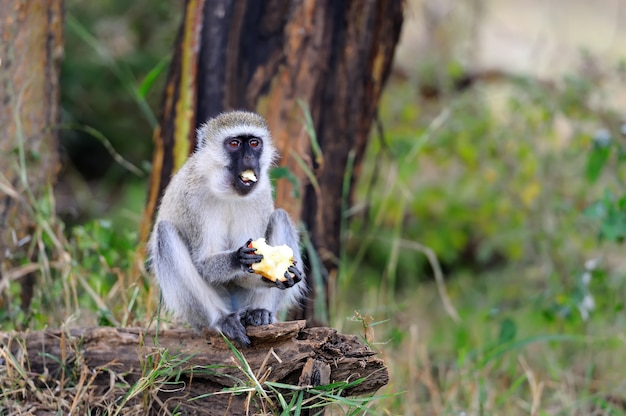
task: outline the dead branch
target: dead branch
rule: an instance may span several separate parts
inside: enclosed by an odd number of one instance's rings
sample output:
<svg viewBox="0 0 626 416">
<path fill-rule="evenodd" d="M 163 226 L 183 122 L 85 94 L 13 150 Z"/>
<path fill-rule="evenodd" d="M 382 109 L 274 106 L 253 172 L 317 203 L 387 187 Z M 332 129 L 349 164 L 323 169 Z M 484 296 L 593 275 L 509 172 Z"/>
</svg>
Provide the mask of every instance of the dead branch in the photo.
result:
<svg viewBox="0 0 626 416">
<path fill-rule="evenodd" d="M 132 408 L 144 414 L 160 414 L 178 410 L 185 414 L 232 415 L 267 411 L 268 404 L 257 395 L 240 394 L 236 395 L 224 390 L 236 386 L 254 385 L 242 362 L 219 334 L 207 332 L 201 335 L 189 329 L 147 330 L 140 328 L 97 327 L 62 330 L 57 329 L 19 333 L 0 333 L 0 383 L 6 396 L 10 396 L 8 386 L 16 382 L 10 378 L 29 377 L 28 382 L 22 380 L 19 397 L 31 406 L 40 396 L 33 389 L 70 393 L 72 400 L 65 399 L 75 411 L 98 408 L 112 410 L 112 406 Z M 305 328 L 305 321 L 295 321 L 260 327 L 248 327 L 248 333 L 253 347 L 239 349 L 253 374 L 261 383 L 271 381 L 304 387 L 365 378 L 363 382 L 345 389 L 344 395 L 372 394 L 388 382 L 388 372 L 382 360 L 375 357 L 376 353 L 356 336 L 343 335 L 328 327 Z"/>
</svg>

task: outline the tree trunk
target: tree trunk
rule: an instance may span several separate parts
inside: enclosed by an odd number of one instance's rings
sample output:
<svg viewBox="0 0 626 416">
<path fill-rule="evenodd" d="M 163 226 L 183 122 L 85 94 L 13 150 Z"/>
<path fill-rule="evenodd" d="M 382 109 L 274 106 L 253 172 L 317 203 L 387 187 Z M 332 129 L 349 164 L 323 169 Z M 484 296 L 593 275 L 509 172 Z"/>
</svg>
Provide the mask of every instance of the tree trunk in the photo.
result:
<svg viewBox="0 0 626 416">
<path fill-rule="evenodd" d="M 394 50 L 400 34 L 403 0 L 330 1 L 292 0 L 247 1 L 242 0 L 188 0 L 185 20 L 179 36 L 165 94 L 161 126 L 155 135 L 156 148 L 149 199 L 143 229 L 145 238 L 152 222 L 155 207 L 171 175 L 183 163 L 175 149 L 191 150 L 195 146 L 193 132 L 200 123 L 224 110 L 233 109 L 255 110 L 265 116 L 282 157 L 280 165 L 287 168 L 297 182 L 295 190 L 291 181 L 277 181 L 277 205 L 286 209 L 296 221 L 303 222 L 317 252 L 307 252 L 309 276 L 308 283 L 312 290 L 303 315 L 310 321 L 326 321 L 326 315 L 315 312 L 316 297 L 322 313 L 326 309 L 328 277 L 334 275 L 339 257 L 344 202 L 358 171 L 383 85 L 389 73 Z M 299 103 L 309 110 L 317 139 L 317 144 L 304 127 L 304 113 Z M 318 255 L 325 272 L 319 270 L 320 262 L 312 261 Z M 314 150 L 319 143 L 321 153 Z"/>
<path fill-rule="evenodd" d="M 225 415 L 264 414 L 286 412 L 269 388 L 267 382 L 277 382 L 301 387 L 301 391 L 293 389 L 280 389 L 288 403 L 292 394 L 310 395 L 314 386 L 347 381 L 351 384 L 332 394 L 351 395 L 373 394 L 388 382 L 387 370 L 371 349 L 356 337 L 342 335 L 329 328 L 304 328 L 304 320 L 261 327 L 247 327 L 253 347 L 240 350 L 245 360 L 240 359 L 218 334 L 206 332 L 203 337 L 190 330 L 176 329 L 155 331 L 138 328 L 113 328 L 107 327 L 40 331 L 25 333 L 0 333 L 0 376 L 0 386 L 3 392 L 2 405 L 9 414 L 35 413 L 40 414 L 87 414 L 89 410 L 96 413 L 121 414 L 163 414 L 178 411 L 184 414 Z M 268 393 L 267 398 L 259 393 L 261 389 L 253 389 L 253 395 L 228 393 L 226 389 L 234 386 L 257 386 Z M 249 376 L 253 372 L 257 385 Z M 318 403 L 324 398 L 314 397 Z"/>
<path fill-rule="evenodd" d="M 59 166 L 57 125 L 60 117 L 59 101 L 60 97 L 59 84 L 60 63 L 63 53 L 62 20 L 62 0 L 29 1 L 25 0 L 2 0 L 0 4 L 0 228 L 0 283 L 4 272 L 12 261 L 19 261 L 31 255 L 25 248 L 30 241 L 35 222 L 32 208 L 49 189 L 56 176 Z M 30 273 L 22 276 L 22 307 L 27 308 L 30 301 L 34 279 Z M 2 298 L 0 298 L 0 308 L 4 307 Z M 0 293 L 4 285 L 0 285 Z"/>
</svg>

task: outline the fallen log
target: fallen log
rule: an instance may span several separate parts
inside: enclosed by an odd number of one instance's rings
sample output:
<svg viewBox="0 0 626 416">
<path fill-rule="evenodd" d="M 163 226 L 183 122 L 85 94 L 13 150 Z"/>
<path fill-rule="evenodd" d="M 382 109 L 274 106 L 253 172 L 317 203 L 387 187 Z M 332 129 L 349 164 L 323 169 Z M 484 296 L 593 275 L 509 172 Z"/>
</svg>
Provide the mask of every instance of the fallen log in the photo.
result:
<svg viewBox="0 0 626 416">
<path fill-rule="evenodd" d="M 371 395 L 388 382 L 388 372 L 382 360 L 374 356 L 378 354 L 357 337 L 339 334 L 331 328 L 305 328 L 305 321 L 295 321 L 259 327 L 247 327 L 252 344 L 250 348 L 235 349 L 218 334 L 210 332 L 200 334 L 188 329 L 147 330 L 140 328 L 118 328 L 106 327 L 46 330 L 20 333 L 0 333 L 0 386 L 2 390 L 0 404 L 8 413 L 51 414 L 85 414 L 89 413 L 126 414 L 167 414 L 174 413 L 208 415 L 269 414 L 285 411 L 285 404 L 295 406 L 299 399 L 305 415 L 320 411 L 320 406 L 339 396 Z"/>
</svg>

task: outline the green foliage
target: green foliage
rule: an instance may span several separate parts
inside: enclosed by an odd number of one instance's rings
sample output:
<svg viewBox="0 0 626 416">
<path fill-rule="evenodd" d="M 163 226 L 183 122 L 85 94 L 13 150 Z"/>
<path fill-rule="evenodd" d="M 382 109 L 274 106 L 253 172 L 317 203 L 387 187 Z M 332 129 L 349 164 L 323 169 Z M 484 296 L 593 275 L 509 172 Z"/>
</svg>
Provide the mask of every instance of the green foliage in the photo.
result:
<svg viewBox="0 0 626 416">
<path fill-rule="evenodd" d="M 610 137 L 606 130 L 601 130 L 594 138 L 592 149 L 591 149 L 587 160 L 586 175 L 587 179 L 591 182 L 596 182 L 600 176 L 601 173 L 609 158 L 611 152 Z"/>
<path fill-rule="evenodd" d="M 625 131 L 620 114 L 602 99 L 609 95 L 601 82 L 588 76 L 570 75 L 550 86 L 532 79 L 512 78 L 493 84 L 478 84 L 468 91 L 436 102 L 418 100 L 419 85 L 390 84 L 380 111 L 385 136 L 372 138 L 358 183 L 356 207 L 349 211 L 351 222 L 345 236 L 347 248 L 338 282 L 342 300 L 336 302 L 336 325 L 340 330 L 361 331 L 351 321 L 352 304 L 385 324 L 378 326 L 373 345 L 381 349 L 391 364 L 392 382 L 386 393 L 404 391 L 402 397 L 383 400 L 383 407 L 399 413 L 450 414 L 591 414 L 624 414 L 624 409 L 613 404 L 624 399 L 623 326 L 625 315 L 626 277 L 622 254 L 626 228 L 626 198 L 623 139 Z M 410 242 L 431 249 L 442 263 L 447 279 L 445 290 L 430 281 L 437 269 L 424 252 L 409 250 Z M 458 311 L 459 321 L 453 321 L 448 302 Z M 620 78 L 619 89 L 626 86 Z"/>
<path fill-rule="evenodd" d="M 277 167 L 273 167 L 270 171 L 270 177 L 273 184 L 280 179 L 285 179 L 289 182 L 292 187 L 292 195 L 297 198 L 301 197 L 300 196 L 298 179 L 288 167 L 284 166 Z"/>
<path fill-rule="evenodd" d="M 543 84 L 526 79 L 514 79 L 506 86 L 478 87 L 442 105 L 439 109 L 428 104 L 418 107 L 412 97 L 417 93 L 404 85 L 392 86 L 383 103 L 381 117 L 387 129 L 384 140 L 372 140 L 359 191 L 360 198 L 372 197 L 364 211 L 356 213 L 351 233 L 359 238 L 371 231 L 370 225 L 377 227 L 376 234 L 393 240 L 400 223 L 401 239 L 421 241 L 431 248 L 448 268 L 484 269 L 513 261 L 531 261 L 544 250 L 545 246 L 559 256 L 584 251 L 594 243 L 594 236 L 588 233 L 573 233 L 574 229 L 588 230 L 593 226 L 587 217 L 580 215 L 581 207 L 590 205 L 614 179 L 602 175 L 604 166 L 610 162 L 616 146 L 603 142 L 601 126 L 616 123 L 617 119 L 604 109 L 589 111 L 592 90 L 585 87 L 587 83 L 574 77 L 566 77 L 560 86 L 547 90 Z M 607 205 L 606 197 L 602 206 L 595 206 L 595 216 L 604 215 L 608 229 L 618 232 L 621 219 L 619 200 Z M 386 244 L 382 237 L 372 242 L 364 258 L 375 270 L 386 267 Z M 399 253 L 397 275 L 414 276 L 426 268 L 424 260 L 416 260 L 412 254 Z M 583 113 L 584 117 L 573 119 L 569 117 Z M 380 165 L 378 172 L 371 167 Z M 584 171 L 579 165 L 587 163 Z"/>
<path fill-rule="evenodd" d="M 91 324 L 123 326 L 134 323 L 137 318 L 143 322 L 149 312 L 146 308 L 146 302 L 137 302 L 149 293 L 148 279 L 140 275 L 132 276 L 136 258 L 137 230 L 116 230 L 108 220 L 97 220 L 81 226 L 74 227 L 69 237 L 56 236 L 58 246 L 51 243 L 49 236 L 39 234 L 38 241 L 40 247 L 55 247 L 54 251 L 50 250 L 38 251 L 36 255 L 37 264 L 24 259 L 24 267 L 36 271 L 39 276 L 35 281 L 35 292 L 29 305 L 23 305 L 19 300 L 22 295 L 22 286 L 19 281 L 11 281 L 8 290 L 4 293 L 8 307 L 0 310 L 0 326 L 5 329 L 42 328 L 49 326 L 56 327 L 70 319 L 85 321 L 96 320 Z"/>
<path fill-rule="evenodd" d="M 63 173 L 63 180 L 71 183 L 72 191 L 78 194 L 79 202 L 68 209 L 72 214 L 77 213 L 79 217 L 67 216 L 77 223 L 106 215 L 105 205 L 93 203 L 85 194 L 89 188 L 86 184 L 80 188 L 76 186 L 82 181 L 97 181 L 98 197 L 107 201 L 115 198 L 135 183 L 145 184 L 145 177 L 128 175 L 129 171 L 138 173 L 132 166 L 141 166 L 145 173 L 152 155 L 152 134 L 157 122 L 156 114 L 161 100 L 166 71 L 183 8 L 177 2 L 143 0 L 128 2 L 118 0 L 93 3 L 70 0 L 65 3 L 65 52 L 61 74 L 61 101 L 63 109 L 63 124 L 66 128 L 60 132 L 68 167 Z M 124 159 L 115 156 L 119 153 Z"/>
</svg>

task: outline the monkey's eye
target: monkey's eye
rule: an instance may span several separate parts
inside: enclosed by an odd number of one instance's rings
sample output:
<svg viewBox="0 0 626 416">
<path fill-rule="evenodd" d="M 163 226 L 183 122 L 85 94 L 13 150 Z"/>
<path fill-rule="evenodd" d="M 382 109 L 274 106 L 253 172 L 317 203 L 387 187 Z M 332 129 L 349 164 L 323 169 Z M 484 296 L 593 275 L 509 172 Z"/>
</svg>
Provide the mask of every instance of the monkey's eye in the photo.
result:
<svg viewBox="0 0 626 416">
<path fill-rule="evenodd" d="M 256 139 L 250 139 L 248 143 L 249 143 L 250 146 L 254 148 L 259 146 L 261 144 L 260 140 Z"/>
<path fill-rule="evenodd" d="M 241 144 L 240 140 L 236 139 L 232 139 L 228 141 L 228 146 L 232 148 L 236 148 L 240 146 Z"/>
</svg>

